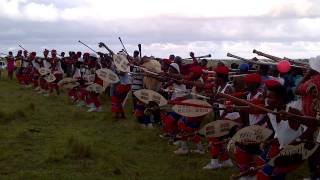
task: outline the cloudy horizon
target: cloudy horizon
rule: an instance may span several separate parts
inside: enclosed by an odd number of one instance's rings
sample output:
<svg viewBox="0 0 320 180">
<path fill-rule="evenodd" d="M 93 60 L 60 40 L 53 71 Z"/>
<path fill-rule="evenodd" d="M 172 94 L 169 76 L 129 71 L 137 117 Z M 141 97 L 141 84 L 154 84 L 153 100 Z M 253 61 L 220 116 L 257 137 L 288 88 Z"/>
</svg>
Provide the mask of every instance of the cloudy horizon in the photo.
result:
<svg viewBox="0 0 320 180">
<path fill-rule="evenodd" d="M 185 2 L 169 0 L 124 0 L 120 1 L 102 0 L 75 0 L 71 1 L 53 0 L 0 0 L 0 52 L 15 51 L 19 49 L 18 44 L 22 44 L 27 50 L 40 52 L 45 48 L 50 49 L 54 48 L 60 51 L 76 50 L 89 51 L 76 41 L 80 40 L 87 43 L 99 52 L 97 42 L 104 41 L 108 46 L 116 51 L 121 50 L 121 45 L 117 38 L 121 36 L 129 52 L 133 52 L 139 43 L 143 45 L 142 50 L 144 55 L 153 55 L 159 57 L 166 57 L 170 54 L 174 54 L 187 57 L 191 50 L 198 55 L 212 54 L 214 58 L 226 58 L 227 52 L 250 58 L 255 56 L 251 50 L 256 49 L 282 57 L 299 58 L 309 58 L 320 54 L 320 1 L 316 0 L 223 0 L 190 0 Z"/>
</svg>

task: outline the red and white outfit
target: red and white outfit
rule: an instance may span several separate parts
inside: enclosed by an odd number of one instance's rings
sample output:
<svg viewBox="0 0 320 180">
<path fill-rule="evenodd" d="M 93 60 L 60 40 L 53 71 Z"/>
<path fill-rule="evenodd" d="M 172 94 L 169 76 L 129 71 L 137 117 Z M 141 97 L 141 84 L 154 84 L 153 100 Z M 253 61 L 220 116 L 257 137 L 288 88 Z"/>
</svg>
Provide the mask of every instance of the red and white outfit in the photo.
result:
<svg viewBox="0 0 320 180">
<path fill-rule="evenodd" d="M 52 94 L 53 90 L 56 90 L 58 94 L 59 93 L 59 89 L 58 82 L 63 79 L 63 76 L 64 72 L 61 66 L 61 62 L 56 58 L 51 58 L 50 63 L 50 67 L 51 73 L 55 76 L 56 80 L 55 81 L 48 84 L 49 89 Z"/>
</svg>

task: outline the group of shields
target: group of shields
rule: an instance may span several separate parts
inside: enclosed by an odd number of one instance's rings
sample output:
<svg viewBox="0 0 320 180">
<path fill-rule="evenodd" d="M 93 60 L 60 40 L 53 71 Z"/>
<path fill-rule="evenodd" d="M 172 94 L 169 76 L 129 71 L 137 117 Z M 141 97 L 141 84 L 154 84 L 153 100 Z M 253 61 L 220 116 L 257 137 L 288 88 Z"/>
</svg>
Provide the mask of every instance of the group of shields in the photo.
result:
<svg viewBox="0 0 320 180">
<path fill-rule="evenodd" d="M 148 89 L 142 89 L 134 92 L 134 94 L 140 101 L 146 104 L 153 102 L 157 103 L 159 107 L 164 107 L 169 105 L 171 110 L 182 116 L 189 117 L 198 117 L 205 116 L 213 111 L 213 106 L 205 101 L 197 99 L 188 99 L 175 104 L 173 104 L 167 100 L 159 93 Z M 319 145 L 317 144 L 310 148 L 306 148 L 306 142 L 301 141 L 300 143 L 291 144 L 284 147 L 278 155 L 271 159 L 268 163 L 269 165 L 277 167 L 287 165 L 284 163 L 276 163 L 279 162 L 284 162 L 294 157 L 297 164 L 302 162 L 307 159 L 315 152 Z M 273 131 L 264 127 L 256 125 L 252 125 L 240 129 L 233 135 L 229 141 L 230 146 L 235 143 L 246 144 L 261 144 L 265 142 L 273 136 Z M 203 126 L 200 130 L 195 132 L 208 138 L 216 138 L 226 136 L 229 134 L 231 129 L 239 127 L 237 122 L 229 120 L 215 120 Z M 102 93 L 109 84 L 118 83 L 119 79 L 118 75 L 111 70 L 106 68 L 96 70 L 97 76 L 104 81 L 105 86 L 95 83 L 89 84 L 86 89 L 89 91 L 97 93 Z M 113 54 L 113 61 L 118 71 L 125 72 L 130 72 L 130 63 L 124 55 L 117 54 Z M 77 80 L 70 78 L 65 78 L 58 83 L 61 86 L 68 88 L 73 88 L 80 85 Z M 49 82 L 55 81 L 55 76 L 47 69 L 42 68 L 38 71 Z"/>
</svg>

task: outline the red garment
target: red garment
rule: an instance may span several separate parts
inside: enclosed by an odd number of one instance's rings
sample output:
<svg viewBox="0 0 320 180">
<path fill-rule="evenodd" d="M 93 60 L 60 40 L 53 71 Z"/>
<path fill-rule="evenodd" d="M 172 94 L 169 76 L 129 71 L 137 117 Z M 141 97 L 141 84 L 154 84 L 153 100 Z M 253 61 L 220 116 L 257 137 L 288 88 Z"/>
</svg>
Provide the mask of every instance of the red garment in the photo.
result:
<svg viewBox="0 0 320 180">
<path fill-rule="evenodd" d="M 211 145 L 210 149 L 210 153 L 212 157 L 212 159 L 219 159 L 220 161 L 224 161 L 229 159 L 229 156 L 225 146 L 224 142 L 221 141 L 217 138 L 208 138 L 209 142 Z"/>
<path fill-rule="evenodd" d="M 77 90 L 74 88 L 72 89 L 68 92 L 68 96 L 73 98 L 76 99 L 77 94 Z"/>
<path fill-rule="evenodd" d="M 297 88 L 298 94 L 301 94 L 302 96 L 302 105 L 304 114 L 308 116 L 316 117 L 316 112 L 319 111 L 319 99 L 315 98 L 309 94 L 308 90 L 313 86 L 316 87 L 317 91 L 320 92 L 320 74 L 313 76 L 310 79 L 302 84 Z M 319 97 L 319 94 L 316 96 Z"/>
<path fill-rule="evenodd" d="M 186 75 L 189 74 L 191 68 L 195 67 L 193 66 L 198 66 L 198 63 L 193 63 L 191 64 L 181 64 L 179 65 L 180 71 L 180 72 L 182 75 Z"/>
<path fill-rule="evenodd" d="M 85 101 L 87 96 L 88 96 L 89 92 L 87 91 L 85 87 L 80 87 L 77 92 L 77 95 L 76 100 L 80 101 L 79 100 Z"/>
<path fill-rule="evenodd" d="M 39 81 L 41 89 L 46 90 L 48 90 L 48 84 L 46 80 L 40 77 L 40 80 Z"/>
<path fill-rule="evenodd" d="M 224 66 L 219 66 L 215 68 L 214 71 L 218 74 L 228 75 L 230 70 L 229 69 L 228 67 Z"/>
<path fill-rule="evenodd" d="M 265 165 L 274 157 L 278 154 L 279 154 L 280 150 L 280 146 L 277 140 L 275 139 L 276 140 L 272 141 L 267 150 L 266 148 L 263 153 L 259 156 L 258 156 L 256 160 L 256 164 L 258 167 L 261 166 Z M 271 177 L 270 176 L 264 173 L 262 168 L 257 174 L 257 179 L 263 179 L 269 177 Z"/>
<path fill-rule="evenodd" d="M 241 172 L 242 172 L 250 168 L 255 166 L 255 160 L 256 156 L 247 152 L 236 146 L 235 159 L 237 165 L 240 171 Z"/>
<path fill-rule="evenodd" d="M 173 136 L 174 135 L 178 132 L 178 123 L 177 125 L 178 118 L 177 120 L 175 116 L 174 115 L 176 114 L 172 113 L 167 114 L 169 115 L 161 114 L 162 125 L 162 129 L 163 133 L 165 133 Z"/>
<path fill-rule="evenodd" d="M 104 85 L 104 81 L 101 79 L 96 75 L 95 78 L 94 83 L 98 84 L 102 86 Z"/>
<path fill-rule="evenodd" d="M 14 68 L 14 58 L 11 56 L 10 56 L 6 58 L 7 60 L 7 68 L 8 72 L 12 72 L 13 74 Z"/>
<path fill-rule="evenodd" d="M 33 82 L 32 81 L 33 76 L 32 78 L 33 71 L 33 67 L 30 66 L 25 68 L 24 69 L 21 76 L 21 84 L 26 85 L 28 85 Z"/>
<path fill-rule="evenodd" d="M 280 82 L 276 80 L 265 80 L 264 83 L 265 84 L 267 88 L 271 88 L 279 86 L 282 86 Z"/>
<path fill-rule="evenodd" d="M 249 74 L 245 76 L 242 80 L 247 83 L 261 83 L 262 79 L 260 74 L 254 73 L 250 74 Z"/>
<path fill-rule="evenodd" d="M 164 64 L 169 65 L 172 63 L 172 60 L 168 59 L 163 59 Z"/>
<path fill-rule="evenodd" d="M 91 104 L 93 103 L 97 108 L 101 106 L 101 101 L 99 99 L 99 94 L 91 92 L 89 92 L 87 97 L 86 100 L 86 104 Z"/>
<path fill-rule="evenodd" d="M 200 66 L 196 66 L 198 65 L 192 67 L 191 66 L 190 71 L 194 73 L 194 75 L 200 77 L 201 76 L 203 72 L 203 68 Z"/>
<path fill-rule="evenodd" d="M 131 88 L 131 85 L 126 84 L 121 84 L 117 85 L 114 93 L 111 99 L 112 103 L 112 107 L 111 111 L 115 113 L 122 113 L 124 112 L 122 104 Z"/>
<path fill-rule="evenodd" d="M 52 91 L 53 93 L 53 89 L 54 90 L 58 91 L 59 89 L 59 85 L 57 83 L 61 80 L 63 79 L 63 74 L 59 73 L 57 73 L 53 75 L 57 78 L 56 79 L 54 82 L 50 83 L 48 83 L 48 87 L 51 93 Z"/>
<path fill-rule="evenodd" d="M 244 98 L 247 94 L 247 92 L 233 92 L 235 93 L 231 93 L 230 95 L 238 98 Z"/>
<path fill-rule="evenodd" d="M 198 144 L 201 140 L 200 136 L 196 134 L 196 133 L 199 129 L 201 122 L 202 121 L 204 117 L 196 117 L 190 118 L 192 117 L 186 117 L 186 119 L 180 119 L 178 122 L 178 129 L 179 133 L 178 133 L 182 140 L 187 140 L 190 136 L 192 139 L 193 143 Z M 196 127 L 193 126 L 197 125 L 196 126 Z"/>
</svg>

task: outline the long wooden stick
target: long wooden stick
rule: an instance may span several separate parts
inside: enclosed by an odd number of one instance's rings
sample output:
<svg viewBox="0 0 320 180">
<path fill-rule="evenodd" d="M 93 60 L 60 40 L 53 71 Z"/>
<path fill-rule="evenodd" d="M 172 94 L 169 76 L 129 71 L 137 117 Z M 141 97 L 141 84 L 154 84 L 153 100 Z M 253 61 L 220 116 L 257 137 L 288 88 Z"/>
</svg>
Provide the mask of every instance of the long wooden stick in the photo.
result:
<svg viewBox="0 0 320 180">
<path fill-rule="evenodd" d="M 295 61 L 289 58 L 285 57 L 282 59 L 287 60 L 291 63 L 292 63 L 302 66 L 309 67 L 309 64 L 304 63 Z"/>
<path fill-rule="evenodd" d="M 227 94 L 221 93 L 218 92 L 216 95 L 230 100 L 234 102 L 252 107 L 265 112 L 274 114 L 279 115 L 279 113 L 266 108 L 249 102 L 245 100 L 237 98 L 233 96 Z M 287 112 L 287 114 L 293 117 L 298 118 L 302 118 L 308 120 L 306 121 L 311 121 L 315 122 L 317 126 L 320 126 L 320 122 L 315 119 L 314 117 L 302 116 L 297 115 L 292 113 Z M 150 71 L 149 71 L 144 68 L 141 69 L 148 71 L 147 72 L 153 73 L 154 75 L 158 75 L 160 74 Z M 298 122 L 302 124 L 307 124 L 305 123 L 307 122 L 298 120 Z M 177 79 L 171 78 L 172 79 L 176 80 Z M 141 66 L 137 66 L 135 67 L 139 67 Z M 208 98 L 210 97 L 205 97 Z"/>
<path fill-rule="evenodd" d="M 254 49 L 253 52 L 254 53 L 260 56 L 264 56 L 265 57 L 273 60 L 278 62 L 284 59 L 282 59 L 282 58 L 270 55 L 262 52 Z"/>
<path fill-rule="evenodd" d="M 234 55 L 230 53 L 227 53 L 227 56 L 230 57 L 240 60 L 253 64 L 264 65 L 272 65 L 276 66 L 278 64 L 276 63 L 272 63 L 266 62 L 256 61 L 247 59 Z M 295 65 L 290 65 L 293 67 L 301 68 L 304 69 L 308 69 L 308 67 Z M 275 58 L 277 58 L 276 56 Z"/>
<path fill-rule="evenodd" d="M 78 42 L 85 46 L 92 51 L 97 54 L 98 54 L 96 51 L 81 41 L 79 40 Z"/>
<path fill-rule="evenodd" d="M 227 53 L 227 56 L 230 57 L 240 60 L 253 64 L 259 64 L 260 65 L 264 63 L 260 63 L 256 61 L 251 60 L 238 56 L 235 55 L 230 53 Z"/>
<path fill-rule="evenodd" d="M 282 58 L 275 56 L 264 53 L 260 51 L 258 51 L 254 49 L 253 52 L 254 53 L 260 56 L 262 56 L 268 58 L 277 62 L 279 62 L 283 60 L 286 60 L 290 62 L 291 64 L 291 66 L 301 68 L 306 69 L 309 67 L 305 64 L 297 63 L 297 62 L 291 59 L 287 58 Z"/>
<path fill-rule="evenodd" d="M 210 58 L 211 56 L 211 54 L 209 54 L 207 55 L 195 57 L 197 59 L 206 58 Z M 184 58 L 186 59 L 182 59 L 185 60 L 189 60 L 194 58 Z"/>
<path fill-rule="evenodd" d="M 121 37 L 118 37 L 119 40 L 122 45 L 123 48 L 126 54 L 128 55 L 128 53 L 122 41 Z"/>
<path fill-rule="evenodd" d="M 25 51 L 28 51 L 20 45 L 21 44 L 18 44 L 21 49 Z"/>
<path fill-rule="evenodd" d="M 276 115 L 280 115 L 280 113 L 278 112 L 273 111 L 264 107 L 259 106 L 255 104 L 249 102 L 245 100 L 237 98 L 233 96 L 226 94 L 221 93 L 217 93 L 216 95 L 221 97 L 226 98 L 234 102 L 241 104 L 247 105 L 249 106 L 265 112 L 267 113 L 271 113 Z M 320 122 L 315 119 L 314 117 L 308 116 L 302 116 L 288 112 L 286 112 L 286 114 L 294 118 L 294 120 L 298 121 L 300 123 L 309 126 L 311 125 L 308 122 L 315 125 L 316 126 L 320 126 Z M 305 121 L 299 120 L 301 119 L 305 119 Z M 291 120 L 289 119 L 288 119 L 289 121 Z"/>
</svg>

